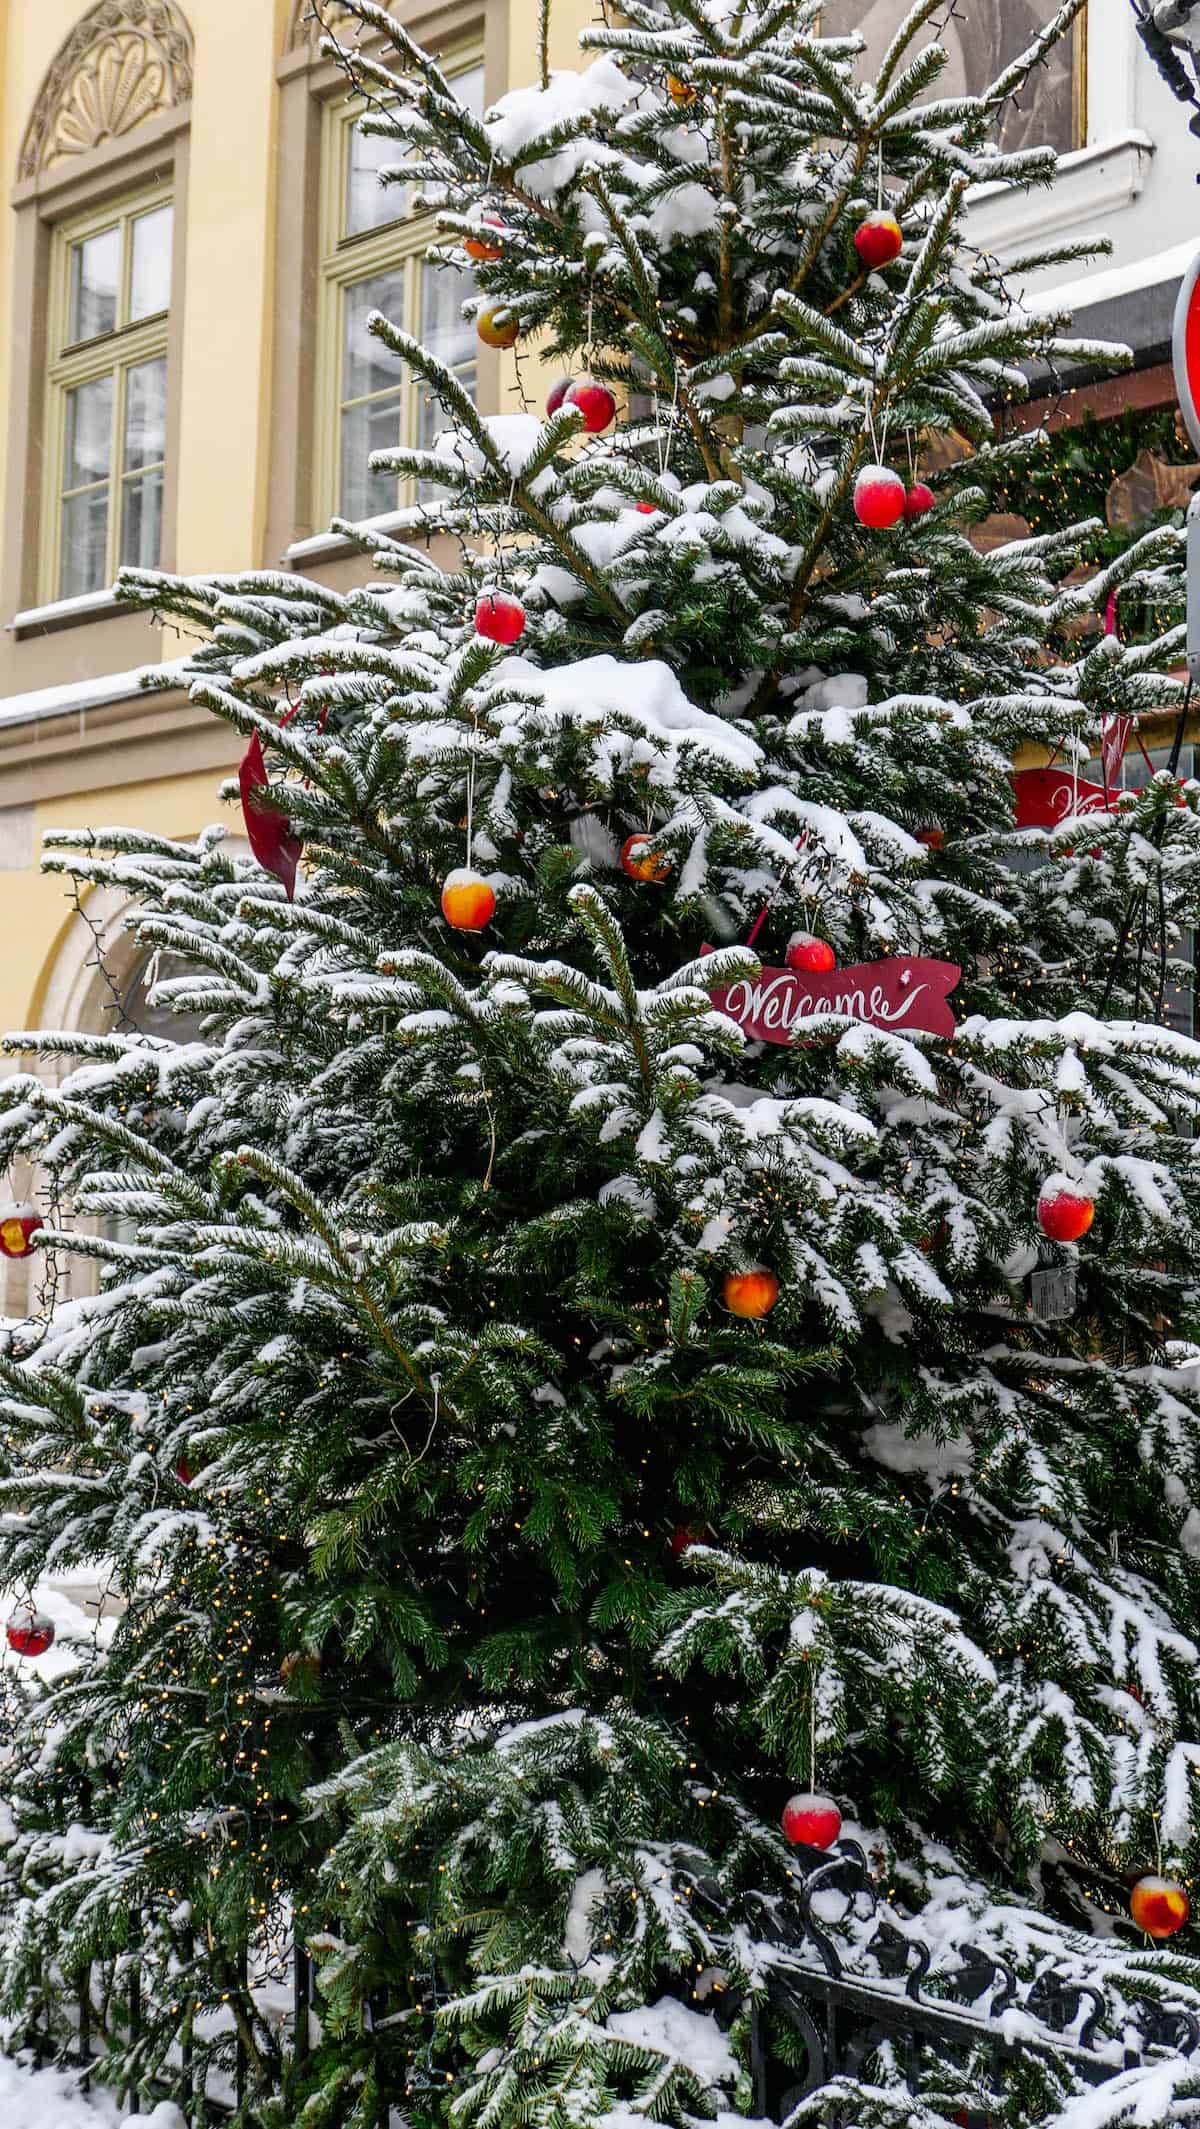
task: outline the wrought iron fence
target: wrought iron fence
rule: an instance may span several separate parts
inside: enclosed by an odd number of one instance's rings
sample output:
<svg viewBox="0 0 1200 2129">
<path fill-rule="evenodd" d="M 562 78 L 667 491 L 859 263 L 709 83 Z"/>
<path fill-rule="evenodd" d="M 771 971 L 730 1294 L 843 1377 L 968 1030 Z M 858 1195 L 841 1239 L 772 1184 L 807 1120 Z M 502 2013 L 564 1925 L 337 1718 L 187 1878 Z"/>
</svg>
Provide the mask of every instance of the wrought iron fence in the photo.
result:
<svg viewBox="0 0 1200 2129">
<path fill-rule="evenodd" d="M 692 1881 L 692 1897 L 723 1923 L 745 1923 L 774 1948 L 775 1962 L 765 1993 L 749 2007 L 754 2115 L 783 2124 L 802 2101 L 845 2078 L 869 2077 L 870 2060 L 886 2045 L 915 2095 L 934 2062 L 971 2089 L 971 2107 L 950 2117 L 971 2129 L 982 2129 L 1023 2068 L 1043 2067 L 1061 2088 L 1071 2080 L 1093 2086 L 1167 2055 L 1194 2060 L 1200 2074 L 1200 2016 L 1166 1989 L 1116 2006 L 1101 1986 L 1050 1965 L 1026 1981 L 992 1952 L 968 1943 L 956 1952 L 957 1965 L 935 1971 L 933 1950 L 914 1925 L 902 1928 L 872 1875 L 862 1847 L 846 1839 L 832 1853 L 797 1849 L 791 1895 L 784 1900 L 749 1891 L 732 1904 L 710 1878 Z M 250 2062 L 240 2028 L 233 2043 L 231 2091 L 219 2092 L 189 2039 L 173 2060 L 120 2095 L 131 2111 L 166 2098 L 178 2105 L 191 2129 L 217 2129 L 236 2115 L 247 2095 Z M 122 2002 L 95 1998 L 94 1969 L 78 1980 L 71 2054 L 87 2081 L 121 2027 L 126 2057 L 135 2059 L 144 2016 L 138 1958 L 130 1957 Z M 298 1933 L 290 1946 L 291 2017 L 285 2040 L 292 2068 L 302 2066 L 309 2049 L 309 2014 L 315 2007 L 314 1964 Z M 23 2037 L 34 2056 L 62 2060 L 62 2004 L 46 1992 Z M 745 2005 L 715 1968 L 692 1991 L 728 2027 Z M 833 1893 L 855 1908 L 859 1951 L 852 1962 L 838 1928 L 820 1913 L 821 1896 Z M 853 2116 L 831 2103 L 827 2129 L 851 2129 Z M 235 1959 L 239 1987 L 249 1994 L 245 1948 Z M 377 2129 L 403 2118 L 384 2101 Z M 184 1936 L 185 1959 L 196 1949 Z"/>
</svg>

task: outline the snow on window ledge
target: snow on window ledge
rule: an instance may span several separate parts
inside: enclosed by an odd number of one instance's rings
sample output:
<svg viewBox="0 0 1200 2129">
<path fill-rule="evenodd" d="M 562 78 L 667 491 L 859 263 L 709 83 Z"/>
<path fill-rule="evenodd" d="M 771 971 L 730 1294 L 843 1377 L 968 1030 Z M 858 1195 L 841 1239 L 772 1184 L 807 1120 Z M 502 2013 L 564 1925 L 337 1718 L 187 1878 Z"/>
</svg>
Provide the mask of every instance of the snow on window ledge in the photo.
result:
<svg viewBox="0 0 1200 2129">
<path fill-rule="evenodd" d="M 982 184 L 971 191 L 967 229 L 971 241 L 1002 254 L 1054 236 L 1058 231 L 1098 219 L 1131 203 L 1141 191 L 1156 144 L 1144 131 L 1135 128 L 1062 156 L 1052 189 L 1033 187 L 1019 192 L 999 182 Z"/>
<path fill-rule="evenodd" d="M 117 600 L 110 585 L 98 590 L 45 604 L 18 612 L 8 625 L 8 631 L 20 639 L 107 618 L 120 613 L 129 614 L 133 609 Z"/>
</svg>

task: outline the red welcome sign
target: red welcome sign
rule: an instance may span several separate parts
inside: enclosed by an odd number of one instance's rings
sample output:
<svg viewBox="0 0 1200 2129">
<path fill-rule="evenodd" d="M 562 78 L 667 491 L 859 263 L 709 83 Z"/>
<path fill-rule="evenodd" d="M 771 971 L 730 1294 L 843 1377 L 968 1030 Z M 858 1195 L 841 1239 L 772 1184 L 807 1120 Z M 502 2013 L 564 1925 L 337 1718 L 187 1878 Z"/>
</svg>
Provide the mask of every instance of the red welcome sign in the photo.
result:
<svg viewBox="0 0 1200 2129">
<path fill-rule="evenodd" d="M 1016 771 L 1011 779 L 1016 796 L 1016 827 L 1054 828 L 1077 815 L 1109 810 L 1109 796 L 1104 787 L 1073 775 L 1070 770 L 1044 767 Z"/>
<path fill-rule="evenodd" d="M 823 975 L 766 967 L 755 977 L 742 978 L 711 993 L 713 1004 L 754 1039 L 783 1044 L 792 1042 L 795 1024 L 817 1014 L 835 1013 L 869 1025 L 901 1032 L 912 1030 L 947 1036 L 954 1034 L 956 1025 L 946 998 L 961 978 L 961 968 L 948 962 L 901 956 L 874 963 L 849 966 Z"/>
</svg>

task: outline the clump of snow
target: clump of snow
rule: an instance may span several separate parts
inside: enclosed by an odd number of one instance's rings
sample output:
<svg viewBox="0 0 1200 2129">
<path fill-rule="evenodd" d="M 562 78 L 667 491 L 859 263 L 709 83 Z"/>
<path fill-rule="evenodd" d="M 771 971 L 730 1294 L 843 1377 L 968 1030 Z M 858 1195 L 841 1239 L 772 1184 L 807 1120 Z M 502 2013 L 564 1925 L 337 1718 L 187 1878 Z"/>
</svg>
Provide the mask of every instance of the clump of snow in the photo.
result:
<svg viewBox="0 0 1200 2129">
<path fill-rule="evenodd" d="M 606 2029 L 633 2044 L 657 2051 L 687 2069 L 709 2085 L 735 2084 L 739 2070 L 727 2038 L 712 2018 L 696 2012 L 667 1996 L 654 2005 L 609 2015 Z"/>
<path fill-rule="evenodd" d="M 122 2129 L 186 2129 L 185 2119 L 178 2107 L 167 2101 L 160 2102 L 148 2113 L 122 2115 L 114 2097 L 99 2090 L 86 2096 L 80 2092 L 78 2076 L 51 2068 L 36 2070 L 24 2063 L 0 2056 L 0 2122 L 21 2129 L 105 2129 L 120 2122 Z"/>
</svg>

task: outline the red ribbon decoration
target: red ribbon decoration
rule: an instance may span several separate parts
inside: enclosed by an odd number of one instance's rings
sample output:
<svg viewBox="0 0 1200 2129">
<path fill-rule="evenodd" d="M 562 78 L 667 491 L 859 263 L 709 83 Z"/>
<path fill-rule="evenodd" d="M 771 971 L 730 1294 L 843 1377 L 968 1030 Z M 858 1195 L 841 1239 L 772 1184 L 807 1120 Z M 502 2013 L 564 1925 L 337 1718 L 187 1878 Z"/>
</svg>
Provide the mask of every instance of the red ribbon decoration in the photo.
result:
<svg viewBox="0 0 1200 2129">
<path fill-rule="evenodd" d="M 752 1039 L 782 1044 L 793 1042 L 793 1024 L 810 1016 L 834 1012 L 863 1023 L 898 1032 L 914 1030 L 951 1037 L 957 1027 L 946 998 L 962 977 L 956 964 L 915 957 L 898 956 L 874 963 L 848 966 L 823 975 L 764 966 L 757 977 L 741 978 L 710 993 L 714 1006 L 740 1026 Z"/>
<path fill-rule="evenodd" d="M 259 802 L 257 793 L 270 787 L 260 738 L 256 732 L 252 737 L 239 767 L 239 784 L 244 822 L 251 850 L 258 863 L 283 883 L 289 900 L 293 899 L 298 864 L 303 848 L 302 838 L 294 832 L 286 814 L 273 808 L 265 808 Z"/>
</svg>

